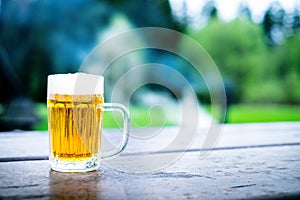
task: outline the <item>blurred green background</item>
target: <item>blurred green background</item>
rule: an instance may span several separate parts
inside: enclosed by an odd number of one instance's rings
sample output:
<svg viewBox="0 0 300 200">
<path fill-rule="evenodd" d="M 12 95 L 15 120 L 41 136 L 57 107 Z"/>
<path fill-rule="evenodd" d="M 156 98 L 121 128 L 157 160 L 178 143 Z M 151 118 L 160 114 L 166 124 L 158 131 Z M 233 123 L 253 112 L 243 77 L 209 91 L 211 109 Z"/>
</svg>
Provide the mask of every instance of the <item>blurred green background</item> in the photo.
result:
<svg viewBox="0 0 300 200">
<path fill-rule="evenodd" d="M 296 1 L 288 7 L 284 5 L 284 1 L 270 1 L 262 0 L 262 5 L 267 5 L 259 15 L 250 1 L 227 2 L 226 7 L 218 1 L 203 0 L 201 5 L 188 0 L 130 0 L 126 1 L 116 0 L 76 0 L 72 1 L 46 0 L 22 0 L 18 1 L 0 0 L 0 131 L 15 129 L 30 129 L 47 130 L 46 92 L 47 88 L 47 75 L 55 73 L 63 73 L 76 72 L 84 59 L 95 46 L 109 36 L 132 28 L 153 26 L 172 29 L 188 35 L 201 45 L 209 54 L 216 64 L 224 80 L 227 91 L 227 108 L 226 123 L 288 121 L 300 121 L 300 16 L 299 5 Z M 147 63 L 151 61 L 168 64 L 175 69 L 180 68 L 180 73 L 185 75 L 193 84 L 201 106 L 210 114 L 210 97 L 206 88 L 201 86 L 204 80 L 193 79 L 193 73 L 184 62 L 165 56 L 160 52 L 154 50 L 146 52 L 144 56 L 135 55 L 137 62 Z M 172 112 L 168 113 L 160 109 L 152 109 L 149 115 L 151 104 L 133 99 L 130 105 L 130 109 L 134 126 L 139 127 L 170 125 L 176 125 L 179 121 Z M 166 90 L 152 85 L 143 87 L 146 93 L 155 93 L 157 98 Z M 112 114 L 106 114 L 104 126 L 108 128 L 116 127 Z M 236 7 L 235 12 L 229 17 L 223 17 L 222 12 Z M 173 42 L 175 46 L 180 43 L 180 39 Z M 179 90 L 180 96 L 185 92 Z M 213 116 L 218 120 L 221 116 Z M 168 77 L 166 73 L 161 77 Z M 109 79 L 114 76 L 108 75 Z"/>
</svg>

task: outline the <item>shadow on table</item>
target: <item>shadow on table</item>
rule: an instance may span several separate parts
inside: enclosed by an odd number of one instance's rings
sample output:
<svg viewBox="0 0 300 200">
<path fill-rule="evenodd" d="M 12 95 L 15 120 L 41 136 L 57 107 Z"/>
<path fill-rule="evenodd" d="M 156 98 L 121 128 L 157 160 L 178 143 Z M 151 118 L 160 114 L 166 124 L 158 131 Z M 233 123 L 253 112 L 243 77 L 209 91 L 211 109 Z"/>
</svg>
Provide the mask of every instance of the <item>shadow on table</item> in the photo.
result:
<svg viewBox="0 0 300 200">
<path fill-rule="evenodd" d="M 59 199 L 101 199 L 101 176 L 100 171 L 96 171 L 85 173 L 63 173 L 57 172 L 50 170 L 49 173 L 49 183 L 50 189 L 49 193 L 50 193 L 52 198 Z"/>
</svg>

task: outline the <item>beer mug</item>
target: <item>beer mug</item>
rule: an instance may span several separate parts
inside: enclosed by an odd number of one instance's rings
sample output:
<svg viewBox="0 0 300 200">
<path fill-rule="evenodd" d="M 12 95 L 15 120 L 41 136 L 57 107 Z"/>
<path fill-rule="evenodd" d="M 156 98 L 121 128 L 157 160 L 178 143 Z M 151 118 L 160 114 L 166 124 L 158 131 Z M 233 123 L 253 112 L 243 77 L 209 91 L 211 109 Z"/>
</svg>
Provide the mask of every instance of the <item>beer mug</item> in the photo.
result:
<svg viewBox="0 0 300 200">
<path fill-rule="evenodd" d="M 128 110 L 124 105 L 115 103 L 104 103 L 104 76 L 81 73 L 74 74 L 56 74 L 48 76 L 47 100 L 48 116 L 48 125 L 50 153 L 49 158 L 51 168 L 56 171 L 67 172 L 83 172 L 95 170 L 99 168 L 102 159 L 115 157 L 123 151 L 127 144 L 130 125 L 130 116 Z M 102 154 L 101 149 L 102 120 L 104 111 L 120 111 L 123 117 L 123 132 L 122 139 L 118 148 L 106 155 Z"/>
</svg>

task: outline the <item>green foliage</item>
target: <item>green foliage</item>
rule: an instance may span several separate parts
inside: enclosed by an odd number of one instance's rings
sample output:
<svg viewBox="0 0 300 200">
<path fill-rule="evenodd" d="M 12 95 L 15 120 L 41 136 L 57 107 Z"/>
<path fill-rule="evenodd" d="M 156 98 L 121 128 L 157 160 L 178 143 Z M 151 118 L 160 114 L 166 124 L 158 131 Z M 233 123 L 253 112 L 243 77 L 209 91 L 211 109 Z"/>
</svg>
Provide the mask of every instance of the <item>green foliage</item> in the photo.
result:
<svg viewBox="0 0 300 200">
<path fill-rule="evenodd" d="M 230 22 L 223 22 L 216 19 L 211 20 L 209 24 L 204 28 L 196 32 L 189 33 L 209 54 L 213 59 L 225 80 L 229 79 L 234 85 L 235 100 L 238 102 L 283 103 L 300 103 L 300 53 L 299 49 L 300 43 L 300 35 L 294 35 L 281 45 L 276 46 L 272 48 L 267 45 L 265 41 L 265 37 L 261 26 L 250 21 L 238 18 Z"/>
<path fill-rule="evenodd" d="M 287 103 L 299 103 L 300 101 L 300 48 L 299 50 L 300 44 L 300 33 L 298 33 L 287 39 L 285 43 L 282 45 L 277 47 L 276 51 L 277 75 L 281 77 L 282 83 L 282 88 L 284 92 L 286 97 L 285 100 Z"/>
</svg>

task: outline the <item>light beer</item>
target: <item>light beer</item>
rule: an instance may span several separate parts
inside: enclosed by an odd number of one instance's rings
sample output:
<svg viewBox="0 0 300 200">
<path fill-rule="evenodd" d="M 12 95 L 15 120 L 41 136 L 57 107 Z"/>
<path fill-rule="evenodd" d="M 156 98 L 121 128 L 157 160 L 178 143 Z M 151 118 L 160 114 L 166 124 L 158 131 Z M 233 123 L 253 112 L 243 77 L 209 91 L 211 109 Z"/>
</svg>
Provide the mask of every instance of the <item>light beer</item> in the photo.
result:
<svg viewBox="0 0 300 200">
<path fill-rule="evenodd" d="M 124 149 L 127 144 L 129 136 L 130 120 L 130 115 L 128 110 L 123 104 L 109 103 L 104 103 L 104 76 L 89 74 L 79 72 L 72 74 L 54 74 L 48 76 L 47 93 L 48 120 L 49 144 L 50 149 L 49 162 L 52 170 L 63 172 L 85 172 L 99 169 L 101 160 L 114 157 L 120 154 Z M 101 146 L 102 124 L 102 116 L 104 111 L 119 112 L 122 114 L 124 123 L 123 124 L 122 139 L 120 145 L 113 151 L 102 153 Z"/>
<path fill-rule="evenodd" d="M 48 99 L 48 122 L 51 152 L 50 153 L 53 159 L 57 159 L 61 161 L 72 162 L 78 162 L 90 160 L 94 156 L 98 156 L 101 150 L 101 129 L 103 106 L 104 99 L 102 94 L 84 95 L 75 95 L 53 94 Z"/>
</svg>

